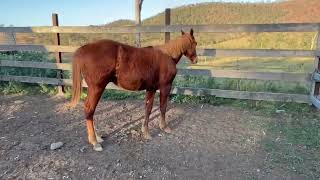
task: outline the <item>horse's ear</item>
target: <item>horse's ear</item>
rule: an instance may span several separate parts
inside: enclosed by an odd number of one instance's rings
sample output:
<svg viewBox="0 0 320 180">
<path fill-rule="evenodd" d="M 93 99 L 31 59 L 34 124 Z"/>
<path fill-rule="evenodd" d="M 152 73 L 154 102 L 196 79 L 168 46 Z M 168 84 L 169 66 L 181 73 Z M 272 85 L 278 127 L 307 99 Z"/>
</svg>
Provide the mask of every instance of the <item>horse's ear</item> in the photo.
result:
<svg viewBox="0 0 320 180">
<path fill-rule="evenodd" d="M 182 30 L 181 29 L 181 34 L 184 35 L 186 33 Z"/>
<path fill-rule="evenodd" d="M 193 31 L 194 33 L 193 28 L 191 28 L 190 33 L 191 36 L 193 36 Z"/>
</svg>

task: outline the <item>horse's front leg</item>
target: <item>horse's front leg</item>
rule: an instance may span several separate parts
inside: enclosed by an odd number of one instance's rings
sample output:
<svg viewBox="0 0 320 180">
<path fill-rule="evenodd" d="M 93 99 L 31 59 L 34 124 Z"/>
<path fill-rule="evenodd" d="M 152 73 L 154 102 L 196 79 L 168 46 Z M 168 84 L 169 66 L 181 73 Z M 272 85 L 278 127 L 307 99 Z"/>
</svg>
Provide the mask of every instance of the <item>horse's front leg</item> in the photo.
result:
<svg viewBox="0 0 320 180">
<path fill-rule="evenodd" d="M 160 87 L 160 105 L 161 117 L 159 125 L 160 129 L 167 133 L 171 133 L 172 131 L 170 127 L 168 127 L 168 125 L 165 120 L 165 115 L 167 106 L 168 98 L 169 95 L 171 90 L 172 85 L 170 84 L 169 86 L 169 84 L 163 87 Z"/>
<path fill-rule="evenodd" d="M 145 99 L 145 118 L 143 120 L 141 130 L 143 134 L 144 139 L 150 140 L 152 139 L 150 133 L 148 125 L 150 113 L 151 113 L 153 105 L 154 97 L 156 91 L 148 91 L 147 89 Z"/>
</svg>

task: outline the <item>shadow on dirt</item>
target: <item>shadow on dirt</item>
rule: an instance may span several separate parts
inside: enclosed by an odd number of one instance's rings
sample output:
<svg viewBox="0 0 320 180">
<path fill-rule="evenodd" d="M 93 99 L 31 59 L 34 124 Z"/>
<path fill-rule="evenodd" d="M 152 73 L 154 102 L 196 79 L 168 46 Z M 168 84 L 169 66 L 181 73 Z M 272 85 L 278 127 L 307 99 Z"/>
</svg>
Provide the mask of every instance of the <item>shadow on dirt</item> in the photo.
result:
<svg viewBox="0 0 320 180">
<path fill-rule="evenodd" d="M 95 152 L 87 142 L 87 136 L 83 112 L 82 103 L 74 109 L 68 110 L 63 107 L 69 102 L 61 98 L 42 96 L 0 96 L 0 179 L 135 179 L 143 178 L 148 179 L 282 179 L 284 174 L 279 170 L 264 171 L 266 155 L 260 148 L 258 143 L 261 139 L 262 132 L 258 129 L 249 128 L 247 122 L 256 118 L 265 118 L 255 116 L 246 111 L 238 110 L 229 107 L 204 105 L 176 104 L 170 104 L 168 108 L 167 117 L 169 124 L 174 130 L 174 134 L 165 134 L 158 129 L 159 112 L 158 104 L 156 101 L 151 117 L 150 127 L 153 138 L 151 141 L 145 141 L 131 133 L 133 130 L 140 132 L 141 121 L 144 117 L 144 102 L 140 100 L 120 101 L 101 101 L 98 105 L 95 117 L 96 125 L 99 133 L 107 136 L 103 144 L 104 152 Z M 65 143 L 59 150 L 50 150 L 50 144 L 59 141 Z"/>
</svg>

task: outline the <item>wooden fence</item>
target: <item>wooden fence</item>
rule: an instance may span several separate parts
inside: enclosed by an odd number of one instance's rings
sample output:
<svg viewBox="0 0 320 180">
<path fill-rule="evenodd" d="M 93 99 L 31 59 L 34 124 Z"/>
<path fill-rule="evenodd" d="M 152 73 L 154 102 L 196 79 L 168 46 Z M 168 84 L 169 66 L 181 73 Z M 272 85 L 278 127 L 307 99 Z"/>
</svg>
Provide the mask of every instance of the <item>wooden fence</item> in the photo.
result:
<svg viewBox="0 0 320 180">
<path fill-rule="evenodd" d="M 28 83 L 39 83 L 55 85 L 60 87 L 59 91 L 64 92 L 64 85 L 71 85 L 71 79 L 63 79 L 61 71 L 66 70 L 71 70 L 70 63 L 62 63 L 61 52 L 73 52 L 79 47 L 71 46 L 60 46 L 60 33 L 165 33 L 165 41 L 167 42 L 170 38 L 170 33 L 179 32 L 183 29 L 187 30 L 192 28 L 197 32 L 212 32 L 226 33 L 255 32 L 320 32 L 320 23 L 301 23 L 279 24 L 253 24 L 231 25 L 170 25 L 170 9 L 166 9 L 165 14 L 165 25 L 149 26 L 132 26 L 116 27 L 94 26 L 59 26 L 57 14 L 53 14 L 53 26 L 31 27 L 0 27 L 0 33 L 7 33 L 11 34 L 18 33 L 55 33 L 55 45 L 28 45 L 10 44 L 0 45 L 0 51 L 4 52 L 9 51 L 36 51 L 55 52 L 56 56 L 56 63 L 23 61 L 1 60 L 0 66 L 9 67 L 22 67 L 35 68 L 54 69 L 59 70 L 56 78 L 31 77 L 27 76 L 16 76 L 4 75 L 0 76 L 0 81 L 16 81 Z M 198 56 L 225 57 L 314 57 L 315 61 L 314 72 L 306 73 L 264 72 L 240 71 L 236 70 L 188 69 L 178 69 L 178 75 L 189 75 L 204 76 L 218 78 L 231 78 L 257 80 L 274 80 L 286 82 L 309 82 L 312 86 L 312 90 L 309 95 L 279 93 L 242 91 L 215 89 L 180 87 L 174 87 L 171 94 L 180 94 L 200 96 L 209 95 L 226 98 L 259 100 L 306 103 L 311 103 L 320 109 L 320 39 L 318 36 L 317 43 L 317 50 L 286 50 L 264 49 L 197 49 Z M 115 85 L 108 85 L 107 88 L 118 89 Z"/>
</svg>

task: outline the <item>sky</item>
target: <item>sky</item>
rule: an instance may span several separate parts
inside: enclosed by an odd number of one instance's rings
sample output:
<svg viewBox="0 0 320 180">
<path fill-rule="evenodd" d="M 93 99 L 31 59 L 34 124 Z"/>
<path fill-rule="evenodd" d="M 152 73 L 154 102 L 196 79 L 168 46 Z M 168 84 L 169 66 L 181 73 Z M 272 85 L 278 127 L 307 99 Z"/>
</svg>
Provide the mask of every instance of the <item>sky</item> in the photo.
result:
<svg viewBox="0 0 320 180">
<path fill-rule="evenodd" d="M 0 24 L 7 26 L 11 25 L 16 26 L 47 26 L 51 25 L 51 13 L 58 13 L 60 25 L 65 26 L 97 25 L 105 24 L 119 19 L 134 19 L 134 0 L 1 0 L 0 9 Z M 143 19 L 150 17 L 164 11 L 165 8 L 172 8 L 189 4 L 205 2 L 248 2 L 250 3 L 259 2 L 263 0 L 144 0 L 141 15 Z M 274 0 L 264 0 L 269 2 Z"/>
</svg>

